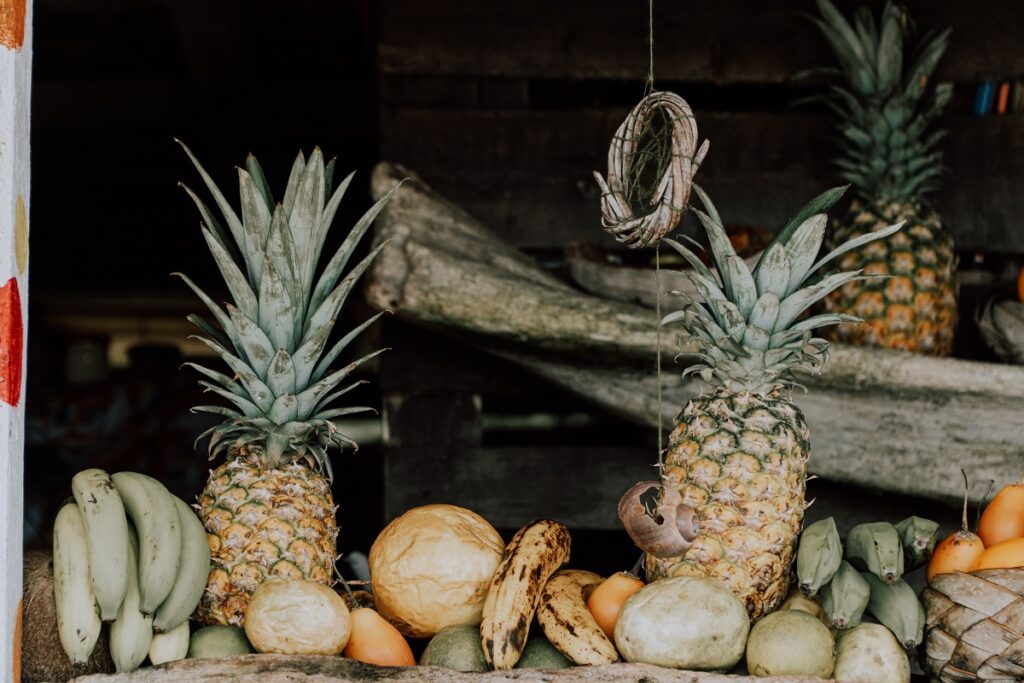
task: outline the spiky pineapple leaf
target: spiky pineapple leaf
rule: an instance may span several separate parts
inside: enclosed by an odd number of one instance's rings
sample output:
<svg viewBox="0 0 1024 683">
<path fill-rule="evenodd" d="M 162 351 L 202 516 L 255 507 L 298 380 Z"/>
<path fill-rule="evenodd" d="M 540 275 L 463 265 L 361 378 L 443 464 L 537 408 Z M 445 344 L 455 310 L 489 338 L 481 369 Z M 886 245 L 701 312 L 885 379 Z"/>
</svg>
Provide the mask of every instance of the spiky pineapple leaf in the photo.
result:
<svg viewBox="0 0 1024 683">
<path fill-rule="evenodd" d="M 231 378 L 219 372 L 191 362 L 187 362 L 182 365 L 187 366 L 217 382 L 230 392 L 240 395 L 245 391 L 243 387 Z"/>
<path fill-rule="evenodd" d="M 307 163 L 301 149 L 293 163 L 287 183 L 282 203 L 286 213 L 290 215 L 294 205 L 298 187 Z"/>
<path fill-rule="evenodd" d="M 267 373 L 267 385 L 275 395 L 294 394 L 296 390 L 296 368 L 292 358 L 284 349 L 279 349 L 270 362 Z"/>
<path fill-rule="evenodd" d="M 221 331 L 216 328 L 210 323 L 200 316 L 195 314 L 189 314 L 186 319 L 200 329 L 203 333 L 217 341 L 225 347 L 231 347 L 237 349 L 236 345 Z"/>
<path fill-rule="evenodd" d="M 261 282 L 263 261 L 260 256 L 265 253 L 265 248 L 270 228 L 271 214 L 256 183 L 246 170 L 237 169 L 239 181 L 239 191 L 241 202 L 242 223 L 251 260 L 246 259 L 249 266 L 252 289 L 258 291 Z"/>
<path fill-rule="evenodd" d="M 245 356 L 250 366 L 261 379 L 265 379 L 270 362 L 275 353 L 275 347 L 261 326 L 228 303 L 227 308 L 233 324 L 238 332 Z"/>
<path fill-rule="evenodd" d="M 827 220 L 826 215 L 822 213 L 811 216 L 800 225 L 787 243 L 787 255 L 789 262 L 789 277 L 783 297 L 795 291 L 804 280 L 817 257 L 824 239 Z"/>
<path fill-rule="evenodd" d="M 312 331 L 334 319 L 338 315 L 350 293 L 358 280 L 369 267 L 375 258 L 386 245 L 385 241 L 377 246 L 358 264 L 353 268 L 337 286 L 319 305 L 308 318 L 304 335 L 304 339 L 309 337 Z"/>
<path fill-rule="evenodd" d="M 877 64 L 879 93 L 883 95 L 888 94 L 899 82 L 902 74 L 903 42 L 903 35 L 901 11 L 888 0 L 882 12 L 882 26 L 875 63 Z"/>
<path fill-rule="evenodd" d="M 294 308 L 290 310 L 288 317 L 292 325 L 291 338 L 292 342 L 300 337 L 305 305 L 297 255 L 283 207 L 279 205 L 273 215 L 266 248 L 266 257 L 273 263 L 287 295 L 287 300 Z"/>
<path fill-rule="evenodd" d="M 190 337 L 199 341 L 215 351 L 229 366 L 236 374 L 237 379 L 245 389 L 255 404 L 265 411 L 269 409 L 273 401 L 273 396 L 266 384 L 255 374 L 250 366 L 216 342 L 201 336 L 195 335 Z"/>
<path fill-rule="evenodd" d="M 211 230 L 214 235 L 224 248 L 231 254 L 233 259 L 242 260 L 242 255 L 237 244 L 232 236 L 227 232 L 219 219 L 212 213 L 207 205 L 202 200 L 189 186 L 184 183 L 179 182 L 178 186 L 182 188 L 193 201 L 199 211 L 205 226 Z"/>
<path fill-rule="evenodd" d="M 306 331 L 310 328 L 309 317 L 317 310 L 332 291 L 343 273 L 348 262 L 354 252 L 356 246 L 382 210 L 397 190 L 401 184 L 397 184 L 391 188 L 358 220 L 323 270 L 311 295 L 309 308 L 307 312 Z M 385 242 L 372 253 L 377 253 Z"/>
<path fill-rule="evenodd" d="M 830 252 L 812 265 L 808 271 L 808 275 L 812 274 L 817 271 L 822 267 L 842 255 L 850 251 L 875 240 L 882 239 L 891 235 L 898 231 L 904 225 L 905 221 L 904 220 L 873 232 L 866 233 L 846 242 Z"/>
<path fill-rule="evenodd" d="M 264 266 L 264 276 L 259 295 L 259 326 L 266 331 L 275 349 L 293 350 L 295 341 L 294 333 L 295 327 L 293 315 L 297 315 L 296 305 L 291 302 L 285 283 L 275 264 L 267 257 Z"/>
<path fill-rule="evenodd" d="M 269 419 L 276 424 L 282 424 L 300 419 L 298 407 L 299 403 L 296 396 L 291 394 L 285 394 L 277 397 L 267 414 Z"/>
<path fill-rule="evenodd" d="M 217 304 L 208 296 L 187 276 L 179 272 L 171 274 L 183 280 L 186 284 L 203 302 L 212 313 L 227 335 L 236 351 L 241 352 L 241 347 L 237 332 L 229 317 L 218 304 Z M 217 339 L 217 335 L 213 335 L 213 339 Z"/>
<path fill-rule="evenodd" d="M 742 342 L 743 346 L 747 348 L 762 352 L 766 351 L 769 347 L 770 339 L 769 333 L 759 327 L 747 325 L 743 335 Z"/>
<path fill-rule="evenodd" d="M 766 252 L 773 244 L 780 243 L 786 246 L 794 233 L 807 219 L 816 214 L 826 213 L 843 195 L 849 185 L 831 188 L 815 197 L 790 218 L 780 231 L 776 234 L 767 247 Z M 754 269 L 753 276 L 757 279 L 761 265 L 760 260 Z"/>
<path fill-rule="evenodd" d="M 859 317 L 847 314 L 838 313 L 836 314 L 821 314 L 807 318 L 791 326 L 789 329 L 797 331 L 810 331 L 825 326 L 846 323 L 858 323 L 863 321 Z"/>
<path fill-rule="evenodd" d="M 772 332 L 778 332 L 788 328 L 801 313 L 836 289 L 851 281 L 868 278 L 860 277 L 861 270 L 831 274 L 825 277 L 818 282 L 795 292 L 780 302 L 780 312 Z"/>
<path fill-rule="evenodd" d="M 212 392 L 226 399 L 235 405 L 242 412 L 245 417 L 255 417 L 262 414 L 262 411 L 252 402 L 240 395 L 225 389 L 213 383 L 202 380 L 198 383 L 207 390 Z"/>
<path fill-rule="evenodd" d="M 774 243 L 763 252 L 755 270 L 756 274 L 757 291 L 762 294 L 767 293 L 773 293 L 780 299 L 785 296 L 791 271 L 787 248 L 781 243 Z"/>
<path fill-rule="evenodd" d="M 298 394 L 298 413 L 301 418 L 309 417 L 321 399 L 362 364 L 383 353 L 386 349 L 380 349 L 346 365 L 342 368 L 334 371 Z"/>
<path fill-rule="evenodd" d="M 357 387 L 369 383 L 368 380 L 359 380 L 348 385 L 341 389 L 324 396 L 317 404 L 313 411 L 313 415 L 319 415 L 321 411 L 338 398 L 348 393 Z"/>
<path fill-rule="evenodd" d="M 250 286 L 250 282 L 227 252 L 212 235 L 209 230 L 203 228 L 202 233 L 233 299 L 236 305 L 247 315 L 253 317 L 257 316 L 258 306 L 256 298 Z"/>
<path fill-rule="evenodd" d="M 734 295 L 733 300 L 741 314 L 746 319 L 758 298 L 758 288 L 744 260 L 737 255 L 732 255 L 725 260 L 724 269 L 728 275 L 728 280 L 732 283 Z"/>
<path fill-rule="evenodd" d="M 275 205 L 270 187 L 263 170 L 256 157 L 251 152 L 246 157 L 245 164 L 248 172 L 255 182 L 268 210 L 271 211 Z"/>
<path fill-rule="evenodd" d="M 289 216 L 289 224 L 296 253 L 298 257 L 299 273 L 304 291 L 308 291 L 311 286 L 316 265 L 316 256 L 313 252 L 315 232 L 318 228 L 324 205 L 325 194 L 324 175 L 324 162 L 322 153 L 319 148 L 315 148 L 308 161 L 297 189 L 294 204 Z"/>
<path fill-rule="evenodd" d="M 761 295 L 755 304 L 748 318 L 748 325 L 757 327 L 767 331 L 773 329 L 774 325 L 779 313 L 780 303 L 780 299 L 775 293 L 768 291 Z"/>
<path fill-rule="evenodd" d="M 332 193 L 324 209 L 319 223 L 314 234 L 312 246 L 314 252 L 319 254 L 322 250 L 327 235 L 337 211 L 355 175 L 355 171 L 351 171 L 342 181 L 336 190 Z"/>
<path fill-rule="evenodd" d="M 214 414 L 235 419 L 239 419 L 244 417 L 239 411 L 222 406 L 214 405 L 203 405 L 199 406 L 194 406 L 189 410 L 193 413 L 200 412 Z"/>
</svg>

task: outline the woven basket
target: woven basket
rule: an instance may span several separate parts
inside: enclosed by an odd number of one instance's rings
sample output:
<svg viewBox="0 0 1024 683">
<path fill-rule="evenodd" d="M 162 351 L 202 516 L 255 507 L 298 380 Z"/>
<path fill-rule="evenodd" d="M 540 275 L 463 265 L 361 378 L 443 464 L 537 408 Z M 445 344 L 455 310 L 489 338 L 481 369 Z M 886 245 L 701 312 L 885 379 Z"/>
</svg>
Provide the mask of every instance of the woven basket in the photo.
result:
<svg viewBox="0 0 1024 683">
<path fill-rule="evenodd" d="M 927 613 L 924 666 L 942 682 L 976 681 L 1024 681 L 1024 569 L 989 569 L 970 573 L 943 574 L 936 577 L 922 595 Z"/>
</svg>

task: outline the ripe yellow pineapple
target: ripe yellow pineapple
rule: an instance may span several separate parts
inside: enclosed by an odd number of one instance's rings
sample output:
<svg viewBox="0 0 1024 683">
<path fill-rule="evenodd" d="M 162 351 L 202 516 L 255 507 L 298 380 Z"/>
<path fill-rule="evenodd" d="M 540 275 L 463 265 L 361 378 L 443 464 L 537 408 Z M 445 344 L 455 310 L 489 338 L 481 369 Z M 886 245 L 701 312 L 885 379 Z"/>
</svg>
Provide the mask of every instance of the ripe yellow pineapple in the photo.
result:
<svg viewBox="0 0 1024 683">
<path fill-rule="evenodd" d="M 742 599 L 754 619 L 775 609 L 785 597 L 797 538 L 803 520 L 806 467 L 810 455 L 809 432 L 801 411 L 790 401 L 787 388 L 794 383 L 793 370 L 819 372 L 828 360 L 828 342 L 812 336 L 812 329 L 857 320 L 851 315 L 830 313 L 800 319 L 801 314 L 829 293 L 864 278 L 858 270 L 812 278 L 817 271 L 859 247 L 896 233 L 900 224 L 859 236 L 818 260 L 826 223 L 825 211 L 839 199 L 844 188 L 833 189 L 812 200 L 773 238 L 752 273 L 733 249 L 718 214 L 705 192 L 694 186 L 706 212 L 695 210 L 710 238 L 714 269 L 709 269 L 686 246 L 666 240 L 693 268 L 683 273 L 701 294 L 699 299 L 684 296 L 684 308 L 665 317 L 663 324 L 680 323 L 691 338 L 701 343 L 700 362 L 686 370 L 698 374 L 709 386 L 708 392 L 688 402 L 676 420 L 662 471 L 663 482 L 678 491 L 684 503 L 697 510 L 698 536 L 682 557 L 647 557 L 646 566 L 651 580 L 669 576 L 702 575 L 721 581 Z"/>
<path fill-rule="evenodd" d="M 207 531 L 212 555 L 208 586 L 198 610 L 203 622 L 242 625 L 251 594 L 268 577 L 302 578 L 328 585 L 334 583 L 337 527 L 330 485 L 332 470 L 327 449 L 356 445 L 331 421 L 339 416 L 371 411 L 369 407 L 329 407 L 359 382 L 337 388 L 361 364 L 381 352 L 374 352 L 336 370 L 330 368 L 349 343 L 379 317 L 379 313 L 328 346 L 333 326 L 347 297 L 378 251 L 373 251 L 347 274 L 343 273 L 355 247 L 391 195 L 384 196 L 356 224 L 323 269 L 317 270 L 326 234 L 352 176 L 348 176 L 332 195 L 333 160 L 325 165 L 319 148 L 307 160 L 299 153 L 280 203 L 275 203 L 258 162 L 250 154 L 245 169 L 238 169 L 241 206 L 240 218 L 187 147 L 187 152 L 223 215 L 223 224 L 196 194 L 185 188 L 203 216 L 203 234 L 234 301 L 221 308 L 186 276 L 180 276 L 210 309 L 217 327 L 198 316 L 188 317 L 203 332 L 198 338 L 225 360 L 233 376 L 190 363 L 205 379 L 199 383 L 231 404 L 196 406 L 194 410 L 224 416 L 225 421 L 207 431 L 210 458 L 225 452 L 228 460 L 213 471 L 199 499 L 200 514 Z"/>
<path fill-rule="evenodd" d="M 825 299 L 825 310 L 855 314 L 866 321 L 866 325 L 842 325 L 833 332 L 836 341 L 939 355 L 951 354 L 956 320 L 954 240 L 923 196 L 935 187 L 942 170 L 939 145 L 945 131 L 929 130 L 929 124 L 941 113 L 953 93 L 947 84 L 930 87 L 929 78 L 947 46 L 949 30 L 924 36 L 904 69 L 904 37 L 909 22 L 901 9 L 890 1 L 884 6 L 879 29 L 867 8 L 858 9 L 852 26 L 829 0 L 817 0 L 822 17 L 814 19 L 837 56 L 844 85 L 833 85 L 823 99 L 838 116 L 843 145 L 837 162 L 843 178 L 851 183 L 858 196 L 843 219 L 837 222 L 832 241 L 838 243 L 896 221 L 907 221 L 900 233 L 847 254 L 839 267 L 892 277 L 848 284 Z"/>
</svg>

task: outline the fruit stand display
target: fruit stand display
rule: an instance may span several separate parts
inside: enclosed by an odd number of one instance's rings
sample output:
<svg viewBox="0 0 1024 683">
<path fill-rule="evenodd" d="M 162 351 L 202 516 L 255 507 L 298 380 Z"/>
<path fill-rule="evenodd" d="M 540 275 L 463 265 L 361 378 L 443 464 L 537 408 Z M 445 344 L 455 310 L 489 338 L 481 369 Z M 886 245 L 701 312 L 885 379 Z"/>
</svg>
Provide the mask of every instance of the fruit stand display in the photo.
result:
<svg viewBox="0 0 1024 683">
<path fill-rule="evenodd" d="M 159 480 L 138 472 L 85 469 L 71 479 L 53 527 L 52 554 L 32 553 L 26 562 L 24 680 L 133 681 L 303 680 L 801 682 L 909 683 L 915 665 L 942 681 L 1024 680 L 1024 484 L 1007 484 L 982 508 L 973 532 L 966 470 L 961 528 L 940 541 L 940 523 L 918 515 L 856 524 L 842 534 L 833 516 L 809 520 L 808 475 L 822 473 L 837 481 L 949 500 L 960 484 L 928 467 L 956 441 L 974 476 L 1005 484 L 1017 478 L 1023 437 L 1013 418 L 1024 406 L 1023 371 L 901 354 L 948 355 L 956 313 L 952 239 L 921 199 L 941 171 L 930 124 L 950 99 L 930 78 L 950 34 L 930 34 L 903 65 L 906 15 L 887 1 L 878 23 L 863 9 L 851 23 L 827 0 L 818 0 L 817 24 L 838 56 L 845 85 L 827 90 L 850 140 L 839 164 L 851 186 L 828 188 L 799 207 L 753 255 L 742 253 L 710 194 L 694 181 L 710 149 L 684 99 L 652 87 L 612 137 L 607 175 L 596 174 L 605 229 L 630 248 L 665 247 L 681 268 L 664 274 L 686 284 L 649 309 L 580 292 L 542 269 L 397 164 L 381 163 L 372 179 L 375 202 L 336 243 L 327 237 L 353 176 L 341 177 L 319 149 L 296 156 L 283 191 L 273 189 L 255 156 L 238 168 L 238 199 L 228 199 L 190 149 L 181 143 L 205 189 L 183 188 L 203 219 L 201 231 L 231 300 L 220 303 L 187 275 L 177 274 L 209 312 L 187 317 L 216 361 L 188 364 L 211 401 L 192 408 L 220 420 L 196 438 L 215 465 L 194 501 L 177 498 Z M 376 409 L 345 404 L 354 371 L 386 349 L 342 363 L 346 348 L 391 308 L 401 318 L 448 331 L 658 431 L 657 465 L 592 493 L 593 505 L 637 546 L 609 576 L 575 564 L 573 525 L 543 514 L 504 538 L 487 512 L 440 499 L 399 511 L 381 531 L 368 552 L 369 581 L 347 581 L 338 569 L 334 452 L 359 449 L 336 420 Z M 363 284 L 369 303 L 381 310 L 349 330 L 334 329 L 347 300 Z M 697 219 L 704 242 L 671 235 L 685 211 Z M 833 231 L 828 216 L 848 191 L 858 196 Z M 677 353 L 682 377 L 662 377 L 662 356 Z M 376 221 L 376 236 L 364 257 L 353 259 Z M 644 189 L 643 165 L 654 159 L 655 183 Z M 1006 312 L 997 308 L 986 324 L 1007 326 Z M 816 336 L 825 327 L 849 347 Z"/>
</svg>

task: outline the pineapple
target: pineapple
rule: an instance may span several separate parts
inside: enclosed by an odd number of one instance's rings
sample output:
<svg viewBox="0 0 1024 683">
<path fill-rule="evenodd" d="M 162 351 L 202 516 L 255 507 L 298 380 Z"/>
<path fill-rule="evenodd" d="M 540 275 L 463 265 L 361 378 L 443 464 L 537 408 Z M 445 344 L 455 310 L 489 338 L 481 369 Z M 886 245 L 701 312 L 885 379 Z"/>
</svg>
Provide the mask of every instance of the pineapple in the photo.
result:
<svg viewBox="0 0 1024 683">
<path fill-rule="evenodd" d="M 905 65 L 903 44 L 908 22 L 902 10 L 887 0 L 878 29 L 868 8 L 858 9 L 852 26 L 829 0 L 817 0 L 821 18 L 813 17 L 835 53 L 841 68 L 827 71 L 844 79 L 844 85 L 833 85 L 823 99 L 838 116 L 843 146 L 836 161 L 842 177 L 852 184 L 858 196 L 834 231 L 836 244 L 899 220 L 907 221 L 906 228 L 886 241 L 878 241 L 847 254 L 838 266 L 843 270 L 862 269 L 867 273 L 891 277 L 847 284 L 825 299 L 825 310 L 853 314 L 867 322 L 863 325 L 842 325 L 833 332 L 836 341 L 943 356 L 951 354 L 957 317 L 955 289 L 955 260 L 953 238 L 922 196 L 934 189 L 942 172 L 940 142 L 946 131 L 929 130 L 929 125 L 943 110 L 953 94 L 949 83 L 930 88 L 929 78 L 948 44 L 949 30 L 924 36 Z"/>
<path fill-rule="evenodd" d="M 825 234 L 826 212 L 839 198 L 845 188 L 831 189 L 808 204 L 776 235 L 752 271 L 733 249 L 718 214 L 707 195 L 695 185 L 695 190 L 707 213 L 694 209 L 709 235 L 714 265 L 713 272 L 686 246 L 666 240 L 693 268 L 681 274 L 692 282 L 702 301 L 682 293 L 684 308 L 665 317 L 662 324 L 681 323 L 690 339 L 700 343 L 699 363 L 685 372 L 700 374 L 710 391 L 688 402 L 676 420 L 663 465 L 662 480 L 697 512 L 698 536 L 683 557 L 646 557 L 647 572 L 650 579 L 684 575 L 706 576 L 721 582 L 741 598 L 753 619 L 774 610 L 786 596 L 797 537 L 803 520 L 806 467 L 810 452 L 809 431 L 801 411 L 789 399 L 786 388 L 796 382 L 793 370 L 819 372 L 828 360 L 828 342 L 812 336 L 812 329 L 857 320 L 845 313 L 827 313 L 799 320 L 802 313 L 829 293 L 866 277 L 856 270 L 812 278 L 815 272 L 858 247 L 894 234 L 900 223 L 856 238 L 818 260 L 817 256 Z"/>
<path fill-rule="evenodd" d="M 199 437 L 209 436 L 209 458 L 225 452 L 227 461 L 212 471 L 199 500 L 199 511 L 208 534 L 213 559 L 207 589 L 198 610 L 205 623 L 242 625 L 251 594 L 262 581 L 273 576 L 302 579 L 333 585 L 337 530 L 330 484 L 332 471 L 327 449 L 356 445 L 331 422 L 340 416 L 373 411 L 367 407 L 329 407 L 359 382 L 336 388 L 360 365 L 382 352 L 374 352 L 336 370 L 330 367 L 350 342 L 380 316 L 374 316 L 328 347 L 331 331 L 346 298 L 377 252 L 373 251 L 345 276 L 344 270 L 358 242 L 391 195 L 384 196 L 358 221 L 336 252 L 317 274 L 326 234 L 352 175 L 331 195 L 333 161 L 325 165 L 319 148 L 306 160 L 300 152 L 293 166 L 283 198 L 276 204 L 257 160 L 250 154 L 245 169 L 238 168 L 241 209 L 240 218 L 189 149 L 182 145 L 213 197 L 224 219 L 222 224 L 195 193 L 183 186 L 198 208 L 204 222 L 201 229 L 234 302 L 220 307 L 186 276 L 178 274 L 209 308 L 217 327 L 198 316 L 188 317 L 203 333 L 197 338 L 216 352 L 229 366 L 232 376 L 190 363 L 204 377 L 200 384 L 230 404 L 196 406 L 194 410 L 223 416 L 225 420 Z"/>
</svg>

